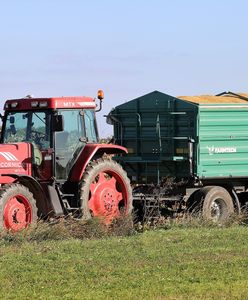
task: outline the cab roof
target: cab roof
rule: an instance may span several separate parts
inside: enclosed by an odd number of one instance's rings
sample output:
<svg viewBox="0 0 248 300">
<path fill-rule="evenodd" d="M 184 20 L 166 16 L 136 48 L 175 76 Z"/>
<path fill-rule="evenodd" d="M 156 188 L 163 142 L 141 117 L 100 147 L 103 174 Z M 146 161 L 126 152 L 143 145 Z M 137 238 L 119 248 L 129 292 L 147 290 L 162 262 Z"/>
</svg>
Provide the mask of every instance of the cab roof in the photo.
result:
<svg viewBox="0 0 248 300">
<path fill-rule="evenodd" d="M 51 109 L 55 109 L 62 108 L 60 109 L 78 108 L 82 108 L 80 109 L 87 108 L 96 108 L 95 98 L 89 97 L 79 96 L 81 97 L 62 97 L 40 98 L 36 98 L 28 97 L 17 99 L 11 99 L 6 101 L 5 104 L 4 109 L 7 110 L 24 110 Z"/>
</svg>

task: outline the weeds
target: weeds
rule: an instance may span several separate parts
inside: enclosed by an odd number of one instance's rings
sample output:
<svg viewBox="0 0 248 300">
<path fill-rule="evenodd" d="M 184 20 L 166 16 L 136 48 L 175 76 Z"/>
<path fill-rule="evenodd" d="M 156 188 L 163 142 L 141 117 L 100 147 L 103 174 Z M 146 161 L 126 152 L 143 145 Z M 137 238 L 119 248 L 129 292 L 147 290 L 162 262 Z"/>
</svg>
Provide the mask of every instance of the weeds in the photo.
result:
<svg viewBox="0 0 248 300">
<path fill-rule="evenodd" d="M 24 230 L 16 233 L 9 231 L 0 231 L 0 239 L 5 243 L 16 243 L 31 242 L 54 241 L 74 239 L 84 240 L 87 239 L 100 239 L 115 236 L 128 236 L 146 231 L 161 229 L 167 230 L 179 228 L 185 229 L 202 228 L 225 228 L 238 225 L 244 226 L 248 225 L 248 215 L 244 213 L 240 215 L 235 214 L 230 217 L 224 222 L 219 223 L 203 219 L 200 215 L 186 214 L 182 217 L 174 218 L 161 218 L 155 222 L 149 222 L 133 224 L 134 216 L 122 216 L 113 221 L 110 225 L 105 225 L 100 218 L 94 218 L 86 221 L 70 217 L 58 219 L 54 222 L 48 222 L 40 221 L 36 224 L 33 224 Z"/>
<path fill-rule="evenodd" d="M 162 229 L 185 228 L 225 228 L 238 225 L 247 226 L 248 224 L 248 217 L 247 213 L 238 214 L 234 214 L 224 221 L 218 222 L 213 221 L 204 219 L 200 214 L 193 213 L 189 213 L 176 218 L 165 218 L 161 217 L 161 218 L 153 222 L 146 222 L 142 224 L 140 223 L 135 226 L 138 231 L 144 231 L 152 229 Z"/>
<path fill-rule="evenodd" d="M 11 243 L 36 242 L 55 240 L 53 241 L 59 240 L 78 239 L 82 240 L 87 239 L 99 239 L 110 236 L 127 236 L 132 234 L 135 232 L 132 221 L 132 217 L 119 217 L 113 222 L 109 225 L 105 225 L 100 218 L 94 218 L 87 221 L 73 218 L 72 217 L 59 219 L 54 222 L 48 222 L 40 221 L 36 224 L 33 224 L 27 228 L 19 232 L 3 231 L 0 232 L 0 238 L 2 241 Z"/>
</svg>

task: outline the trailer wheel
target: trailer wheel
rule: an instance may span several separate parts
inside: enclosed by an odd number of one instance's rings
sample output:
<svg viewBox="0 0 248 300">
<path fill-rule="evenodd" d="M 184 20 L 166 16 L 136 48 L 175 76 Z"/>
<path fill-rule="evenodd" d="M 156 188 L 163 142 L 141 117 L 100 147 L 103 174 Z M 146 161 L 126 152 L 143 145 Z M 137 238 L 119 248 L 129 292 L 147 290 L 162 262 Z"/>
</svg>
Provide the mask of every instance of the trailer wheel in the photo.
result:
<svg viewBox="0 0 248 300">
<path fill-rule="evenodd" d="M 92 161 L 86 169 L 81 182 L 80 195 L 81 208 L 83 213 L 83 218 L 88 219 L 92 217 L 103 217 L 106 224 L 109 224 L 114 219 L 122 215 L 130 215 L 132 211 L 132 192 L 129 180 L 126 173 L 118 163 L 110 159 L 101 158 L 94 161 Z"/>
<path fill-rule="evenodd" d="M 234 213 L 234 207 L 232 199 L 230 195 L 227 190 L 222 187 L 216 186 L 212 186 L 214 187 L 206 187 L 200 190 L 200 192 L 202 195 L 203 202 L 202 205 L 202 214 L 203 218 L 207 220 L 211 220 L 215 222 L 222 222 L 226 220 L 230 217 L 230 215 Z"/>
<path fill-rule="evenodd" d="M 36 202 L 34 198 L 32 193 L 24 186 L 20 184 L 14 183 L 16 184 L 7 185 L 3 187 L 0 191 L 0 229 L 5 229 L 10 230 L 16 232 L 25 228 L 30 224 L 37 221 L 37 211 Z"/>
</svg>

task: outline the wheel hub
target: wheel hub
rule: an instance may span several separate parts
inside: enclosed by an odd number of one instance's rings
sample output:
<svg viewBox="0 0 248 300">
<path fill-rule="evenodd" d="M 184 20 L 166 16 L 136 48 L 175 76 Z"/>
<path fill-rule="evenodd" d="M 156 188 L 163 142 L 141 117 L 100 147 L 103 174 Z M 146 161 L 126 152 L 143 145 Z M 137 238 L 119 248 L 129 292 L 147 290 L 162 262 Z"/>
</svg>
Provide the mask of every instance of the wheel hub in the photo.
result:
<svg viewBox="0 0 248 300">
<path fill-rule="evenodd" d="M 12 216 L 14 224 L 15 223 L 24 223 L 25 221 L 25 206 L 24 209 L 20 210 L 19 209 L 15 210 L 14 211 Z"/>
<path fill-rule="evenodd" d="M 17 197 L 12 197 L 6 204 L 4 210 L 4 222 L 5 226 L 7 229 L 11 229 L 15 231 L 21 230 L 27 226 L 29 222 L 30 212 L 30 208 L 26 206 L 25 205 L 25 204 L 19 201 Z"/>
<path fill-rule="evenodd" d="M 102 192 L 102 196 L 101 197 L 103 200 L 104 207 L 106 211 L 111 212 L 114 208 L 115 204 L 114 195 L 114 191 L 112 189 L 108 188 L 107 188 Z"/>
<path fill-rule="evenodd" d="M 108 219 L 112 219 L 116 217 L 120 214 L 118 206 L 123 197 L 122 193 L 118 191 L 117 186 L 118 178 L 112 177 L 108 174 L 102 172 L 97 175 L 97 179 L 98 178 L 97 182 L 93 182 L 90 187 L 91 195 L 89 202 L 89 207 L 92 212 L 93 216 L 103 216 Z"/>
<path fill-rule="evenodd" d="M 220 201 L 217 200 L 213 201 L 213 202 L 211 206 L 211 215 L 213 219 L 219 220 L 221 216 L 222 212 L 222 207 Z"/>
</svg>

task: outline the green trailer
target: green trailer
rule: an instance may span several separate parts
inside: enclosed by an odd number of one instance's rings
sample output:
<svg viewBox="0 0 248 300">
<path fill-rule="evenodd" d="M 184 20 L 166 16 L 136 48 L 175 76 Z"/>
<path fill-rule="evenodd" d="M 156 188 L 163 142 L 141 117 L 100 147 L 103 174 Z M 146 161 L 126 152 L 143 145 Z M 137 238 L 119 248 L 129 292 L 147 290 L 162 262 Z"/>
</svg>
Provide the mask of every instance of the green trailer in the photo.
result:
<svg viewBox="0 0 248 300">
<path fill-rule="evenodd" d="M 177 213 L 189 207 L 201 210 L 206 218 L 224 219 L 235 210 L 240 211 L 240 207 L 245 204 L 246 192 L 248 185 L 248 100 L 247 95 L 225 92 L 215 96 L 175 97 L 156 91 L 127 102 L 114 108 L 109 114 L 106 120 L 114 126 L 114 138 L 116 143 L 126 147 L 130 152 L 126 155 L 118 158 L 125 168 L 135 187 L 134 192 L 134 199 L 140 200 L 140 194 L 142 199 L 147 199 L 151 202 Z M 175 210 L 171 209 L 174 205 Z"/>
</svg>

